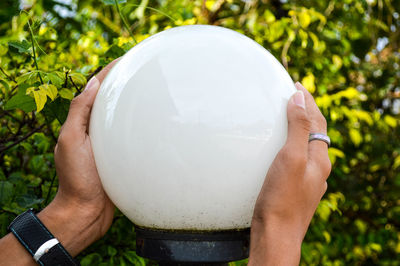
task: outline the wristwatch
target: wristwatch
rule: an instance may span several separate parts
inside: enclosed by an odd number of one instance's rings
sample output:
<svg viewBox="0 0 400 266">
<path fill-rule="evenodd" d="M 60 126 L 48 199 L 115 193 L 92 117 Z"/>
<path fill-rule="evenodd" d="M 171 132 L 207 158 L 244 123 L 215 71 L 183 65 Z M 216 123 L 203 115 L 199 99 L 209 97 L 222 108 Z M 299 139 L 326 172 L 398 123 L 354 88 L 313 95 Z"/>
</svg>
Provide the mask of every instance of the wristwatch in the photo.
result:
<svg viewBox="0 0 400 266">
<path fill-rule="evenodd" d="M 63 266 L 80 265 L 65 249 L 61 244 L 42 223 L 35 214 L 33 209 L 29 209 L 15 218 L 11 223 L 7 229 L 14 234 L 14 235 L 33 257 L 34 260 L 41 265 L 46 266 L 50 265 L 59 266 Z"/>
</svg>

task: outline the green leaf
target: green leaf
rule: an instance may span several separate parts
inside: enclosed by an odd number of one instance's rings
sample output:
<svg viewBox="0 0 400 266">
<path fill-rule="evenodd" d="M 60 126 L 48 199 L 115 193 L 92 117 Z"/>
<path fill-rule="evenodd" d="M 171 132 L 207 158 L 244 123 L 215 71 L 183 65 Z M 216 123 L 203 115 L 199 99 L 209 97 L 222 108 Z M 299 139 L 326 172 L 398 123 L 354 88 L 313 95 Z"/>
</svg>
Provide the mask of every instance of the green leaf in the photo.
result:
<svg viewBox="0 0 400 266">
<path fill-rule="evenodd" d="M 82 85 L 82 86 L 86 84 L 87 80 L 86 80 L 85 76 L 81 75 L 83 74 L 77 73 L 73 73 L 69 74 L 70 75 L 68 76 L 72 79 L 74 83 L 78 85 Z"/>
<path fill-rule="evenodd" d="M 60 96 L 65 99 L 72 100 L 74 97 L 73 92 L 70 90 L 66 88 L 64 88 L 60 90 L 59 93 Z"/>
<path fill-rule="evenodd" d="M 12 41 L 8 42 L 9 47 L 12 47 L 17 49 L 19 53 L 29 53 L 29 50 L 31 46 L 30 43 L 25 40 L 21 41 Z"/>
<path fill-rule="evenodd" d="M 145 261 L 140 257 L 136 254 L 136 252 L 128 250 L 124 252 L 124 257 L 131 263 L 136 266 L 146 266 Z"/>
<path fill-rule="evenodd" d="M 49 73 L 48 72 L 47 77 L 51 82 L 51 83 L 57 87 L 61 87 L 63 85 L 64 81 L 62 78 L 55 73 Z"/>
<path fill-rule="evenodd" d="M 107 248 L 107 252 L 110 257 L 111 255 L 111 257 L 116 255 L 117 254 L 117 250 L 113 247 L 112 246 L 108 246 Z"/>
<path fill-rule="evenodd" d="M 106 51 L 105 55 L 106 57 L 117 58 L 125 54 L 125 52 L 122 48 L 115 44 L 114 44 Z"/>
<path fill-rule="evenodd" d="M 54 100 L 54 101 L 47 104 L 43 110 L 43 113 L 48 121 L 52 122 L 55 119 L 59 120 L 60 125 L 64 123 L 67 117 L 70 104 L 70 101 L 60 97 L 59 97 Z"/>
<path fill-rule="evenodd" d="M 6 90 L 7 91 L 9 91 L 10 87 L 8 83 L 4 80 L 0 80 L 0 82 Z"/>
<path fill-rule="evenodd" d="M 84 257 L 80 262 L 82 266 L 88 266 L 95 265 L 99 264 L 102 260 L 102 257 L 97 253 L 93 253 Z"/>
<path fill-rule="evenodd" d="M 39 152 L 40 153 L 42 154 L 47 152 L 48 151 L 50 147 L 50 143 L 48 138 L 43 134 L 45 133 L 39 132 L 41 133 L 36 133 L 33 135 L 34 143 L 34 144 L 37 148 Z"/>
<path fill-rule="evenodd" d="M 126 3 L 128 1 L 126 0 L 115 0 L 117 1 L 113 0 L 101 0 L 101 2 L 102 2 L 106 5 L 114 5 L 116 1 L 118 4 Z"/>
<path fill-rule="evenodd" d="M 34 99 L 26 94 L 25 92 L 27 87 L 28 86 L 24 84 L 19 86 L 17 94 L 12 97 L 6 104 L 4 108 L 6 109 L 4 110 L 12 110 L 17 108 L 22 110 L 27 113 L 33 111 L 36 107 Z"/>
<path fill-rule="evenodd" d="M 0 167 L 0 180 L 6 180 L 5 174 L 4 173 L 2 169 Z"/>
<path fill-rule="evenodd" d="M 4 205 L 10 202 L 13 192 L 13 184 L 8 181 L 0 181 L 0 206 Z"/>
<path fill-rule="evenodd" d="M 32 194 L 27 194 L 22 196 L 21 196 L 16 199 L 16 201 L 20 207 L 24 208 L 28 208 L 40 203 L 43 202 L 43 199 L 36 198 L 36 196 Z"/>
</svg>

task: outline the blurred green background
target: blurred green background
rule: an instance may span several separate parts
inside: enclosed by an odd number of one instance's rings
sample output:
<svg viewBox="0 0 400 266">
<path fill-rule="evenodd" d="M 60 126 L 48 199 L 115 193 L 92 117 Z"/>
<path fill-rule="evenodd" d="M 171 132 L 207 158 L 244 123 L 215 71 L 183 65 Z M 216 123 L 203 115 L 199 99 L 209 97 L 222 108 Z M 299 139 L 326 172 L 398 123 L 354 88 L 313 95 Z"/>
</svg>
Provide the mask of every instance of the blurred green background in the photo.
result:
<svg viewBox="0 0 400 266">
<path fill-rule="evenodd" d="M 88 78 L 113 59 L 122 55 L 137 43 L 151 35 L 171 27 L 192 24 L 213 24 L 233 29 L 250 37 L 268 49 L 285 67 L 295 81 L 301 81 L 314 96 L 328 122 L 328 131 L 333 143 L 329 153 L 333 166 L 328 190 L 318 208 L 302 247 L 302 265 L 400 265 L 400 129 L 399 125 L 400 99 L 400 0 L 345 0 L 341 1 L 315 0 L 308 1 L 282 0 L 245 1 L 233 0 L 201 1 L 135 0 L 1 0 L 0 8 L 0 236 L 5 235 L 7 226 L 16 215 L 29 207 L 42 208 L 54 197 L 57 187 L 57 177 L 54 166 L 53 151 L 60 127 L 66 117 L 70 100 L 82 90 Z M 135 252 L 135 234 L 131 222 L 117 211 L 112 227 L 104 238 L 96 242 L 79 256 L 82 265 L 149 265 L 155 263 L 139 258 Z M 243 265 L 244 261 L 231 264 Z"/>
</svg>

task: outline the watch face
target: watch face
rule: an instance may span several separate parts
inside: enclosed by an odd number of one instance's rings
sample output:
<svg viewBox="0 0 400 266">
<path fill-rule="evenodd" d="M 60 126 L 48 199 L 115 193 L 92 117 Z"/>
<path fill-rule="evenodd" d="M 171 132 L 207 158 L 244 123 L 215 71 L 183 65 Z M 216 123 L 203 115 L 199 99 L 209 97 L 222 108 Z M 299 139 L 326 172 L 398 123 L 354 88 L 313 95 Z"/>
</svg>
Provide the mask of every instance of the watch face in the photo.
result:
<svg viewBox="0 0 400 266">
<path fill-rule="evenodd" d="M 112 69 L 101 86 L 92 111 L 89 130 L 98 171 L 107 194 L 119 209 L 136 224 L 148 228 L 169 229 L 206 230 L 237 229 L 249 227 L 255 202 L 268 169 L 275 156 L 286 140 L 287 128 L 286 108 L 288 100 L 295 90 L 292 80 L 280 63 L 266 50 L 254 41 L 234 31 L 214 26 L 195 25 L 173 28 L 150 37 L 131 49 Z"/>
</svg>

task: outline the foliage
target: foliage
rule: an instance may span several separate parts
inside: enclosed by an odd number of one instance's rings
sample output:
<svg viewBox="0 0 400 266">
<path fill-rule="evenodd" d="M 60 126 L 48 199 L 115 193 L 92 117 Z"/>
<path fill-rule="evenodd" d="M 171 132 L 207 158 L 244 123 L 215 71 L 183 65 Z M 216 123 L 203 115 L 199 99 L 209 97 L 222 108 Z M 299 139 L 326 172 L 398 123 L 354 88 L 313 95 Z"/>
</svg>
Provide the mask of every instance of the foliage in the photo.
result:
<svg viewBox="0 0 400 266">
<path fill-rule="evenodd" d="M 333 143 L 329 153 L 333 166 L 328 191 L 318 208 L 302 248 L 302 265 L 349 265 L 399 265 L 400 249 L 400 137 L 399 121 L 400 103 L 400 37 L 400 0 L 283 1 L 227 0 L 208 1 L 128 0 L 86 0 L 76 1 L 34 0 L 16 1 L 4 0 L 0 5 L 0 202 L 0 233 L 6 235 L 6 227 L 17 214 L 30 207 L 42 208 L 54 197 L 57 186 L 57 178 L 54 165 L 53 150 L 61 124 L 65 121 L 71 99 L 80 92 L 88 79 L 114 58 L 119 57 L 137 43 L 151 35 L 170 27 L 191 24 L 215 24 L 236 30 L 255 40 L 274 54 L 288 70 L 294 80 L 300 80 L 312 93 L 328 121 L 328 130 Z M 118 211 L 112 226 L 104 238 L 98 241 L 80 255 L 82 265 L 148 265 L 153 264 L 136 256 L 133 225 Z"/>
</svg>

